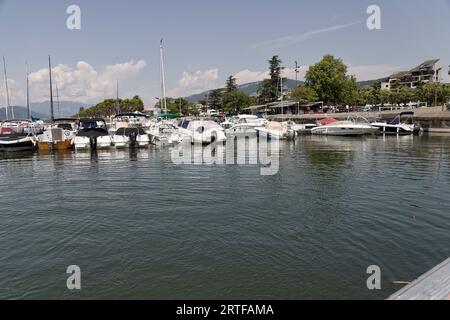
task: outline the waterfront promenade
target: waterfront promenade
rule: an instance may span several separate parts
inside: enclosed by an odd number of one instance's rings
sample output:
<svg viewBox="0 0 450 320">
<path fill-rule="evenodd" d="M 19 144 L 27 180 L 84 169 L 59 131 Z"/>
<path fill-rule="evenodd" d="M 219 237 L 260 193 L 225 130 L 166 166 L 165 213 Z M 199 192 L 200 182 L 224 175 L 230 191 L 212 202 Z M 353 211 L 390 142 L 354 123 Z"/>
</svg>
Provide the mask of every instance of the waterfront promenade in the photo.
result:
<svg viewBox="0 0 450 320">
<path fill-rule="evenodd" d="M 412 118 L 414 123 L 418 123 L 425 132 L 436 133 L 450 133 L 450 111 L 443 111 L 444 107 L 438 107 L 418 108 L 414 109 L 406 108 L 402 109 L 378 111 L 374 112 L 355 112 L 312 114 L 288 115 L 290 114 L 280 115 L 275 115 L 267 116 L 268 120 L 283 121 L 292 120 L 301 123 L 312 123 L 318 120 L 330 117 L 340 120 L 345 120 L 350 116 L 363 117 L 370 121 L 379 120 L 388 120 L 393 118 L 403 112 L 414 112 L 414 116 Z"/>
</svg>

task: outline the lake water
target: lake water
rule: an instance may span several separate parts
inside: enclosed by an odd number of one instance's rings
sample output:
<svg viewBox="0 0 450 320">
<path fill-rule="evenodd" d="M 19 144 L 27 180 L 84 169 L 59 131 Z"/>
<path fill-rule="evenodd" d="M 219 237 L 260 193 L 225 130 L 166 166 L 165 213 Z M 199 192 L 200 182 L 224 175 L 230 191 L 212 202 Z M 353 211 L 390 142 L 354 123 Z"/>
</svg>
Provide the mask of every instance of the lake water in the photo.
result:
<svg viewBox="0 0 450 320">
<path fill-rule="evenodd" d="M 49 155 L 36 154 L 0 160 L 0 298 L 131 299 L 384 299 L 402 287 L 392 281 L 411 281 L 450 256 L 450 137 L 331 138 L 305 136 L 294 141 L 281 142 L 279 173 L 263 177 L 257 165 L 177 165 L 173 163 L 170 149 L 153 148 L 136 151 L 102 151 L 97 154 L 68 152 Z M 82 276 L 82 291 L 69 291 L 66 287 L 68 265 L 80 265 Z M 381 267 L 382 290 L 369 291 L 366 286 L 366 270 L 371 264 Z"/>
</svg>

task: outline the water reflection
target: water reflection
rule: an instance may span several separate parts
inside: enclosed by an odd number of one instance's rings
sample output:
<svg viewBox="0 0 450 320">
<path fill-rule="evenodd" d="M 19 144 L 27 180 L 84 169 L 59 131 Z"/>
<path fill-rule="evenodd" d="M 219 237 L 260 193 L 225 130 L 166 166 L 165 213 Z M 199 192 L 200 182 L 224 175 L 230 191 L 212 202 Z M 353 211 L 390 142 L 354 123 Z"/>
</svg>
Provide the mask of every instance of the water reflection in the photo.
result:
<svg viewBox="0 0 450 320">
<path fill-rule="evenodd" d="M 338 137 L 316 136 L 302 137 L 302 146 L 307 160 L 312 164 L 321 168 L 338 169 L 344 167 L 353 160 L 358 147 L 364 142 L 364 138 L 346 138 Z"/>
</svg>

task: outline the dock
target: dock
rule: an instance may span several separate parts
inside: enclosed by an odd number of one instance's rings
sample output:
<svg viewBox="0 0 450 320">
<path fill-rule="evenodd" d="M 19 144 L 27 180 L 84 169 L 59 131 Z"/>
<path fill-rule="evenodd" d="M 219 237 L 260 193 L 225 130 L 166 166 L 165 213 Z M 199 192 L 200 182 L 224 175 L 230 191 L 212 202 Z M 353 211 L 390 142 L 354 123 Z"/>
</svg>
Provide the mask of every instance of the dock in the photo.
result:
<svg viewBox="0 0 450 320">
<path fill-rule="evenodd" d="M 397 116 L 402 112 L 414 112 L 412 119 L 413 122 L 419 124 L 423 132 L 428 133 L 446 133 L 450 134 L 450 111 L 444 110 L 444 107 L 430 107 L 426 108 L 406 109 L 392 110 L 388 110 L 373 112 L 355 112 L 312 114 L 299 114 L 291 115 L 287 114 L 281 115 L 275 115 L 267 116 L 267 119 L 277 121 L 286 121 L 290 120 L 301 123 L 314 123 L 315 121 L 330 117 L 340 120 L 346 120 L 349 116 L 358 117 L 363 117 L 370 121 L 381 120 L 389 120 Z"/>
<path fill-rule="evenodd" d="M 445 261 L 420 277 L 415 281 L 405 287 L 390 297 L 389 300 L 450 300 L 450 258 Z"/>
</svg>

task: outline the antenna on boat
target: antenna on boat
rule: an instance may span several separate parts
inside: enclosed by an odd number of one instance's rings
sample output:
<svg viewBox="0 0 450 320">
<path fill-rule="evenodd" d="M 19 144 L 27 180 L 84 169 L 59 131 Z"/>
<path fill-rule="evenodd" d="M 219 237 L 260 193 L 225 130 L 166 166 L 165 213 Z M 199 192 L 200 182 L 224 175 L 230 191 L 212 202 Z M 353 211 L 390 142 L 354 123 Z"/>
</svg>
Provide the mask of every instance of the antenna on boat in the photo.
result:
<svg viewBox="0 0 450 320">
<path fill-rule="evenodd" d="M 30 101 L 29 88 L 29 72 L 28 63 L 26 63 L 26 95 L 27 113 L 27 119 L 31 119 Z"/>
<path fill-rule="evenodd" d="M 3 61 L 5 84 L 6 96 L 7 100 L 6 113 L 6 120 L 10 120 L 9 118 L 10 112 L 12 117 L 11 120 L 14 119 L 14 114 L 13 110 L 11 106 L 9 92 L 8 81 L 6 68 L 6 64 L 5 57 L 3 57 Z"/>
<path fill-rule="evenodd" d="M 51 58 L 49 54 L 49 70 L 50 88 L 50 95 L 51 119 L 52 123 L 54 120 L 54 113 L 53 96 L 52 79 L 51 62 Z"/>
<path fill-rule="evenodd" d="M 165 75 L 164 62 L 164 58 L 163 37 L 160 41 L 160 62 L 161 82 L 161 89 L 162 99 L 161 108 L 165 109 L 164 110 L 164 113 L 167 114 L 167 108 L 165 86 Z"/>
</svg>

